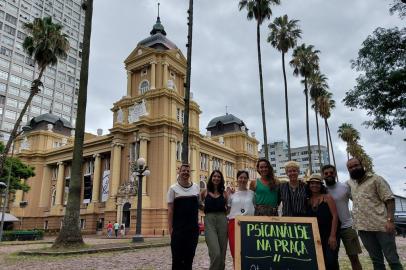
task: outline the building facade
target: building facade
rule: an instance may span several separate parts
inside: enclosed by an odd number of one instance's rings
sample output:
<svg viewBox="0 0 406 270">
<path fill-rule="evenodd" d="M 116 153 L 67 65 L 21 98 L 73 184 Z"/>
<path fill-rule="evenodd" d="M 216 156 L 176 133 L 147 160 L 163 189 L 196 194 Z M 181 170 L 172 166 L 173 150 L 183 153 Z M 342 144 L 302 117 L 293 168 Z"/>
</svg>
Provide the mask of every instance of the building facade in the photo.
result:
<svg viewBox="0 0 406 270">
<path fill-rule="evenodd" d="M 0 0 L 0 134 L 3 140 L 7 140 L 9 131 L 13 128 L 15 122 L 28 97 L 31 83 L 38 75 L 38 70 L 34 65 L 34 61 L 24 51 L 22 45 L 26 35 L 23 29 L 24 23 L 32 22 L 34 18 L 45 17 L 52 17 L 53 21 L 64 26 L 63 33 L 67 34 L 70 44 L 70 49 L 66 60 L 60 60 L 56 66 L 51 66 L 46 69 L 42 79 L 44 86 L 41 92 L 35 96 L 29 109 L 23 119 L 23 123 L 36 116 L 50 112 L 69 121 L 74 127 L 76 118 L 78 86 L 80 74 L 84 19 L 84 13 L 81 8 L 81 0 Z"/>
<path fill-rule="evenodd" d="M 282 141 L 279 141 L 268 144 L 270 162 L 274 169 L 275 173 L 278 177 L 286 177 L 286 174 L 284 165 L 288 160 L 288 147 L 286 142 Z M 307 145 L 302 147 L 292 148 L 291 149 L 292 160 L 298 162 L 300 165 L 300 176 L 304 176 L 307 172 L 309 168 L 308 151 Z M 321 160 L 319 161 L 318 149 L 318 145 L 310 145 L 311 150 L 312 168 L 313 173 L 320 173 L 320 165 L 329 164 L 327 149 L 325 146 L 320 145 L 321 153 Z M 265 156 L 264 148 L 263 145 L 259 154 L 260 158 Z"/>
<path fill-rule="evenodd" d="M 177 180 L 177 169 L 181 163 L 181 154 L 184 102 L 184 84 L 186 73 L 186 59 L 176 45 L 166 37 L 166 33 L 158 18 L 149 37 L 139 42 L 124 62 L 128 81 L 125 95 L 112 105 L 113 125 L 108 134 L 102 135 L 86 134 L 83 152 L 84 160 L 81 196 L 82 200 L 80 216 L 83 233 L 95 233 L 98 220 L 105 225 L 108 221 L 124 223 L 130 232 L 135 230 L 137 202 L 137 193 L 142 197 L 143 205 L 142 230 L 143 234 L 167 234 L 167 189 Z M 20 190 L 16 193 L 11 213 L 21 220 L 15 227 L 28 228 L 42 228 L 50 230 L 58 230 L 61 226 L 69 191 L 70 173 L 73 143 L 72 128 L 67 121 L 53 114 L 45 114 L 33 118 L 29 123 L 31 130 L 19 137 L 16 146 L 17 155 L 25 162 L 35 167 L 36 176 L 27 180 L 31 188 L 29 192 L 24 193 Z M 204 187 L 211 172 L 216 168 L 222 171 L 228 185 L 235 185 L 236 170 L 241 169 L 249 169 L 252 180 L 255 176 L 255 167 L 258 156 L 258 142 L 253 136 L 248 134 L 248 129 L 240 125 L 242 121 L 235 117 L 230 122 L 227 115 L 215 119 L 219 126 L 234 126 L 213 135 L 203 135 L 199 133 L 199 118 L 201 111 L 195 99 L 190 101 L 190 125 L 189 148 L 192 180 Z M 130 166 L 140 157 L 145 158 L 151 174 L 143 180 L 143 185 L 138 190 Z"/>
</svg>

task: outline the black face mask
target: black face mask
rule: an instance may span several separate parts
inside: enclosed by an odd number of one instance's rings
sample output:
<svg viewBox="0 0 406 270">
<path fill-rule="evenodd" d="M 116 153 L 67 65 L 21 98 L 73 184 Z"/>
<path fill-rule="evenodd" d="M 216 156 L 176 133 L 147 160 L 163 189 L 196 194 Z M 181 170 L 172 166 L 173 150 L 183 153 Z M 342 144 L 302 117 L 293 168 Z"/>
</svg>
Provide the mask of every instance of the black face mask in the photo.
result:
<svg viewBox="0 0 406 270">
<path fill-rule="evenodd" d="M 364 168 L 357 168 L 350 172 L 350 175 L 352 179 L 358 180 L 362 179 L 365 175 L 365 171 Z"/>
<path fill-rule="evenodd" d="M 324 178 L 325 182 L 327 186 L 331 186 L 335 184 L 335 177 L 333 176 L 328 176 Z"/>
</svg>

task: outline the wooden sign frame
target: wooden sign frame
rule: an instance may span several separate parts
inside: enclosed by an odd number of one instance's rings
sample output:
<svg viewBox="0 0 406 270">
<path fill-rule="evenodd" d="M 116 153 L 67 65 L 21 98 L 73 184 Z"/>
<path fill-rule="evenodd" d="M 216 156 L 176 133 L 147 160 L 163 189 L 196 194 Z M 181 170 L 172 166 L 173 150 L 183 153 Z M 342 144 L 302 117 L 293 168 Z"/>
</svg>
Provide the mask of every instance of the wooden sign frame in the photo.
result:
<svg viewBox="0 0 406 270">
<path fill-rule="evenodd" d="M 247 222 L 251 221 L 254 222 L 277 223 L 304 223 L 311 224 L 316 255 L 318 267 L 319 270 L 325 270 L 324 260 L 322 247 L 317 220 L 315 217 L 290 217 L 268 216 L 236 216 L 235 219 L 235 270 L 246 270 L 241 268 L 241 227 L 240 222 Z"/>
</svg>

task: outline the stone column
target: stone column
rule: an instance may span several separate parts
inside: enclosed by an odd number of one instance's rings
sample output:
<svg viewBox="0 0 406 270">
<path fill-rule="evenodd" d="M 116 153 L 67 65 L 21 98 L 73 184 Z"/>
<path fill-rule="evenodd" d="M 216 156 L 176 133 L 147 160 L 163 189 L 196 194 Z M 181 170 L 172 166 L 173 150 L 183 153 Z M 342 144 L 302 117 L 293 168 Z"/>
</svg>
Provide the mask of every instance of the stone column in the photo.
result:
<svg viewBox="0 0 406 270">
<path fill-rule="evenodd" d="M 111 180 L 110 189 L 110 197 L 115 197 L 117 194 L 120 183 L 121 163 L 121 149 L 124 145 L 120 143 L 113 143 L 113 150 L 112 148 L 113 155 L 113 159 L 111 171 L 111 177 L 110 182 Z"/>
<path fill-rule="evenodd" d="M 44 165 L 43 168 L 43 174 L 41 186 L 41 191 L 40 196 L 39 207 L 48 207 L 49 205 L 50 199 L 51 177 L 51 168 L 48 167 L 50 166 Z"/>
<path fill-rule="evenodd" d="M 140 139 L 140 146 L 139 157 L 142 158 L 140 157 L 144 158 L 148 166 L 148 143 L 149 139 L 141 136 Z M 147 177 L 145 176 L 144 175 L 143 180 L 142 193 L 143 195 L 147 195 Z"/>
<path fill-rule="evenodd" d="M 56 189 L 56 196 L 55 205 L 61 205 L 63 204 L 62 199 L 63 199 L 64 185 L 64 173 L 65 167 L 63 162 L 59 162 L 57 163 L 58 167 L 58 171 Z"/>
<path fill-rule="evenodd" d="M 95 154 L 94 156 L 93 154 L 94 160 L 94 172 L 93 179 L 92 198 L 92 202 L 97 203 L 95 202 L 99 202 L 101 175 L 101 155 L 99 154 Z"/>
<path fill-rule="evenodd" d="M 132 71 L 127 71 L 127 96 L 132 96 Z"/>
<path fill-rule="evenodd" d="M 195 156 L 196 158 L 195 152 L 196 154 L 196 146 L 194 145 L 193 144 L 190 148 L 190 154 L 191 178 L 192 182 L 196 182 L 197 180 L 197 168 L 198 170 L 197 162 Z"/>
<path fill-rule="evenodd" d="M 156 89 L 156 63 L 157 62 L 153 61 L 149 64 L 151 64 L 151 86 L 150 88 L 151 90 Z"/>
<path fill-rule="evenodd" d="M 168 63 L 164 62 L 163 65 L 163 87 L 165 88 L 167 87 L 168 77 Z"/>
<path fill-rule="evenodd" d="M 212 164 L 213 160 L 212 162 L 212 157 L 210 156 L 208 156 L 208 175 L 210 175 L 212 170 Z"/>
<path fill-rule="evenodd" d="M 177 170 L 176 165 L 176 139 L 174 138 L 170 138 L 170 169 L 169 167 L 170 172 L 170 176 L 169 185 L 170 185 L 176 182 L 176 174 Z"/>
</svg>

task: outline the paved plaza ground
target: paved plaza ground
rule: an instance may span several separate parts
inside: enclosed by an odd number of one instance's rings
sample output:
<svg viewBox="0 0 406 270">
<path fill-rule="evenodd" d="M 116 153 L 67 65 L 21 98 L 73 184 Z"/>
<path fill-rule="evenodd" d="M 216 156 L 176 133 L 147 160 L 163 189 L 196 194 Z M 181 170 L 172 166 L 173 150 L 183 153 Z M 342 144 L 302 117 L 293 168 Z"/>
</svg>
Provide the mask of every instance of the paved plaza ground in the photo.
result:
<svg viewBox="0 0 406 270">
<path fill-rule="evenodd" d="M 54 269 L 62 269 L 66 270 L 75 269 L 101 269 L 106 270 L 121 269 L 164 270 L 171 269 L 171 256 L 169 246 L 164 247 L 103 253 L 66 256 L 25 256 L 17 255 L 18 252 L 29 249 L 37 249 L 51 247 L 51 243 L 35 243 L 31 242 L 27 243 L 22 242 L 18 243 L 7 242 L 0 245 L 0 269 L 14 270 L 15 269 L 41 270 Z M 206 244 L 203 242 L 198 245 L 193 269 L 200 270 L 208 269 L 209 265 L 209 259 Z M 111 239 L 99 238 L 95 236 L 89 236 L 84 239 L 87 245 L 93 245 L 108 244 L 115 245 L 121 243 L 128 243 L 130 239 Z M 406 266 L 406 238 L 397 237 L 398 251 L 402 261 Z M 351 269 L 343 248 L 340 251 L 340 264 L 342 270 Z M 364 269 L 372 269 L 371 263 L 364 249 L 361 259 Z M 226 269 L 232 270 L 232 259 L 228 252 L 227 257 Z M 46 238 L 45 241 L 51 241 L 55 238 Z"/>
</svg>

